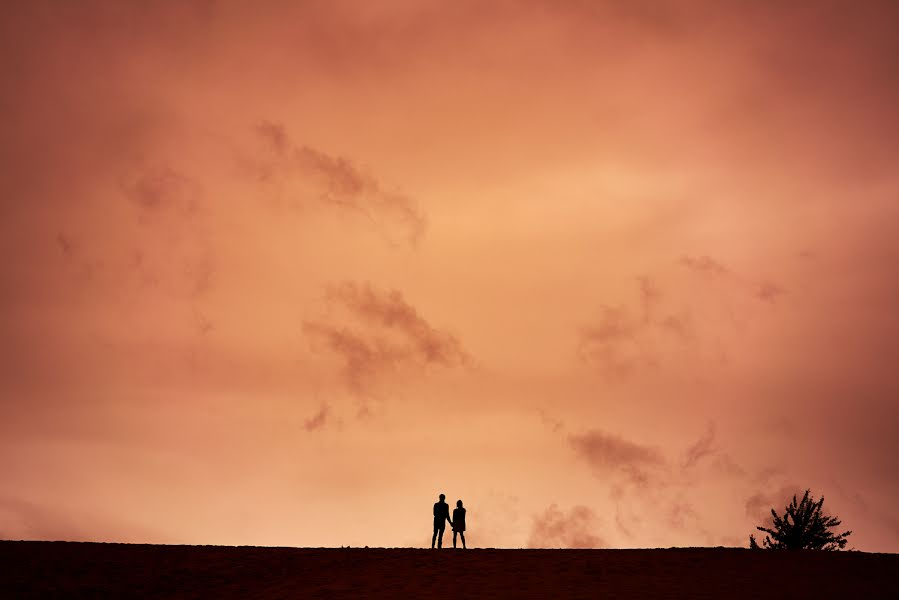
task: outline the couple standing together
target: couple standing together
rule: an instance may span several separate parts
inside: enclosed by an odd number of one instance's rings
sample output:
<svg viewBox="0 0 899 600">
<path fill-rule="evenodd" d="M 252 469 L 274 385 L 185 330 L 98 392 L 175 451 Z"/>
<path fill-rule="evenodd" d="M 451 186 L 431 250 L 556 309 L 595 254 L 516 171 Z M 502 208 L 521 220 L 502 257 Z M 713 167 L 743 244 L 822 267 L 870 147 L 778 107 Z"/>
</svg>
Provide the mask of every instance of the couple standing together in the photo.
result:
<svg viewBox="0 0 899 600">
<path fill-rule="evenodd" d="M 445 528 L 445 524 L 448 520 L 453 530 L 453 547 L 456 547 L 457 533 L 461 538 L 463 549 L 466 549 L 464 534 L 466 528 L 465 523 L 465 517 L 466 511 L 461 500 L 458 500 L 450 520 L 449 507 L 445 500 L 445 494 L 439 494 L 439 501 L 434 504 L 433 512 L 434 518 L 434 531 L 432 539 L 432 550 L 436 540 L 438 548 L 442 548 L 442 539 Z"/>
</svg>

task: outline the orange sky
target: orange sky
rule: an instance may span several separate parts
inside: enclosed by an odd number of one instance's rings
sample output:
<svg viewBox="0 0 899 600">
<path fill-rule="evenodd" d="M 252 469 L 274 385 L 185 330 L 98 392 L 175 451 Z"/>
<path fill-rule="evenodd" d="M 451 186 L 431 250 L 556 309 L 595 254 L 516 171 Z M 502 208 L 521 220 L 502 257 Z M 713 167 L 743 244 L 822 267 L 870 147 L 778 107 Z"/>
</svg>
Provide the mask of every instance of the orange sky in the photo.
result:
<svg viewBox="0 0 899 600">
<path fill-rule="evenodd" d="M 862 550 L 899 552 L 899 317 L 899 237 L 899 13 L 892 2 L 437 1 L 250 3 L 205 1 L 160 3 L 90 1 L 9 3 L 2 10 L 0 178 L 0 335 L 0 537 L 216 544 L 423 546 L 430 540 L 430 506 L 440 492 L 466 503 L 471 546 L 742 546 L 771 505 L 781 508 L 790 492 L 808 487 L 852 530 L 851 545 Z"/>
</svg>

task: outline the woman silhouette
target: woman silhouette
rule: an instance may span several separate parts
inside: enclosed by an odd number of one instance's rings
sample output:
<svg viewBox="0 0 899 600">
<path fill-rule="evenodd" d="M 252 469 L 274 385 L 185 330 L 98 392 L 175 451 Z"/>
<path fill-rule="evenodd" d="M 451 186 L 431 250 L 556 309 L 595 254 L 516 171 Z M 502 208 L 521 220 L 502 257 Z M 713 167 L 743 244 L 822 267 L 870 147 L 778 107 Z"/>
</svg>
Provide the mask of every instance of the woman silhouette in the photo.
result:
<svg viewBox="0 0 899 600">
<path fill-rule="evenodd" d="M 456 548 L 456 539 L 457 533 L 461 538 L 463 549 L 466 548 L 464 533 L 466 527 L 465 518 L 466 510 L 463 506 L 461 499 L 456 502 L 457 507 L 453 511 L 452 521 L 453 535 L 453 547 Z"/>
</svg>

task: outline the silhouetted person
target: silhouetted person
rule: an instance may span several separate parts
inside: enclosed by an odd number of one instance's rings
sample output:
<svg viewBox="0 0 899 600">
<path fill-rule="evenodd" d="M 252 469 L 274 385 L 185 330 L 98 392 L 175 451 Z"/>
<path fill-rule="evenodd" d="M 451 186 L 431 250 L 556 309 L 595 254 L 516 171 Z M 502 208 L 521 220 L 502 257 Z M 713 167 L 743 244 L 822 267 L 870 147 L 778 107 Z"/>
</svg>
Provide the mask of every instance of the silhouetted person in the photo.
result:
<svg viewBox="0 0 899 600">
<path fill-rule="evenodd" d="M 461 538 L 463 549 L 466 548 L 464 533 L 466 526 L 465 518 L 466 510 L 463 506 L 461 499 L 456 502 L 457 509 L 456 507 L 453 511 L 451 524 L 453 531 L 453 547 L 456 548 L 456 539 L 457 533 Z"/>
<path fill-rule="evenodd" d="M 445 524 L 448 520 L 451 526 L 453 524 L 449 516 L 449 509 L 448 505 L 445 501 L 445 495 L 440 493 L 438 502 L 434 504 L 433 512 L 434 518 L 434 531 L 432 539 L 432 550 L 436 539 L 438 548 L 442 548 L 442 539 L 445 529 Z"/>
</svg>

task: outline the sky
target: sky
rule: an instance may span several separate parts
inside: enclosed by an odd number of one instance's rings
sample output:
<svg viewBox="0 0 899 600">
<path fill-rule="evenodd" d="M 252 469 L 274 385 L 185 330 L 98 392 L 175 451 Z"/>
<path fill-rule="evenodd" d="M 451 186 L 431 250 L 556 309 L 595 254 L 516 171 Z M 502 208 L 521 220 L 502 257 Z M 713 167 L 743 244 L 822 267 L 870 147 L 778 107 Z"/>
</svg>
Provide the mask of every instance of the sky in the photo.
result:
<svg viewBox="0 0 899 600">
<path fill-rule="evenodd" d="M 0 257 L 0 538 L 296 546 L 428 546 L 437 494 L 467 506 L 468 545 L 479 547 L 616 547 L 739 546 L 795 493 L 809 488 L 851 531 L 850 548 L 899 552 L 899 117 L 899 9 L 890 1 L 436 1 L 176 2 L 35 0 L 0 7 Z"/>
</svg>

